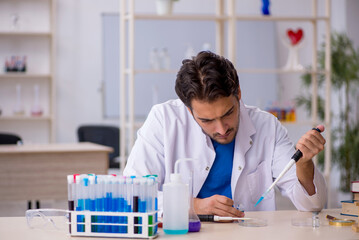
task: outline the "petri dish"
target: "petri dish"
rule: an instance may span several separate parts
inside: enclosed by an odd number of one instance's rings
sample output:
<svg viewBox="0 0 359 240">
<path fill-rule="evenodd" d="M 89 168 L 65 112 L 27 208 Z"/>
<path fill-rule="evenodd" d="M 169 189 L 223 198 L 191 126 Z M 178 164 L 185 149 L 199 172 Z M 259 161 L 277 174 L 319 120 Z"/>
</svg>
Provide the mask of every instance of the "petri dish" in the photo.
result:
<svg viewBox="0 0 359 240">
<path fill-rule="evenodd" d="M 290 220 L 292 221 L 291 222 L 292 226 L 301 227 L 312 227 L 313 223 L 312 222 L 312 218 L 294 218 Z"/>
<path fill-rule="evenodd" d="M 314 222 L 313 218 L 294 218 L 290 220 L 292 221 L 291 222 L 292 226 L 301 227 L 309 227 L 316 228 L 321 227 L 319 226 L 323 224 L 319 219 L 316 219 Z"/>
<path fill-rule="evenodd" d="M 245 227 L 264 227 L 268 225 L 268 224 L 266 219 L 252 218 L 253 219 L 245 220 L 238 220 L 239 225 Z"/>
</svg>

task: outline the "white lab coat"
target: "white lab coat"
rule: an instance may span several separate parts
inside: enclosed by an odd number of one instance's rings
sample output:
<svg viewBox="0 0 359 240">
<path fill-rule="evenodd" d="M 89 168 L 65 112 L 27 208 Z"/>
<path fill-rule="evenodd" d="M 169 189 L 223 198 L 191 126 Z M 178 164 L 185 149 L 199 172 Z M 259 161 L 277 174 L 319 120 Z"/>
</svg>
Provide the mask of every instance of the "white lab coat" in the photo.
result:
<svg viewBox="0 0 359 240">
<path fill-rule="evenodd" d="M 205 134 L 182 102 L 178 99 L 159 104 L 154 106 L 144 124 L 138 132 L 136 141 L 130 155 L 123 175 L 135 175 L 140 176 L 150 174 L 155 174 L 159 175 L 160 191 L 162 190 L 162 185 L 170 180 L 170 175 L 174 170 L 175 160 L 182 158 L 194 158 L 193 166 L 185 162 L 180 167 L 180 171 L 184 179 L 188 179 L 191 166 L 193 167 L 193 197 L 196 197 L 205 181 L 215 158 L 215 152 L 210 138 Z M 257 108 L 245 105 L 240 100 L 240 116 L 239 127 L 235 142 L 231 183 L 232 196 L 235 206 L 242 204 L 245 211 L 270 210 L 275 210 L 275 194 L 273 189 L 260 204 L 254 207 L 254 205 L 286 165 L 295 151 L 294 146 L 288 138 L 286 130 L 274 116 Z M 307 211 L 321 210 L 325 206 L 327 195 L 325 181 L 320 172 L 316 168 L 314 174 L 314 182 L 316 189 L 316 193 L 310 197 L 297 179 L 295 166 L 294 165 L 277 184 L 282 194 L 289 197 L 298 210 Z M 159 195 L 159 208 L 162 209 L 162 191 Z M 221 175 L 217 179 L 221 181 Z"/>
</svg>

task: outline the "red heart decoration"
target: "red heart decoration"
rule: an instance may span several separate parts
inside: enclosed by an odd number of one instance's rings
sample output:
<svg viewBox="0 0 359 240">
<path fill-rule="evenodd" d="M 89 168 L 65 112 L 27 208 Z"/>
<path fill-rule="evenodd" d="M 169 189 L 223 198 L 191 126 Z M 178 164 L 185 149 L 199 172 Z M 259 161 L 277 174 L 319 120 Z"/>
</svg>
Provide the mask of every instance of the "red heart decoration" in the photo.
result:
<svg viewBox="0 0 359 240">
<path fill-rule="evenodd" d="M 298 32 L 295 32 L 291 29 L 288 30 L 287 33 L 288 36 L 291 41 L 291 44 L 294 45 L 298 44 L 302 38 L 303 36 L 303 31 L 300 27 L 297 31 Z"/>
</svg>

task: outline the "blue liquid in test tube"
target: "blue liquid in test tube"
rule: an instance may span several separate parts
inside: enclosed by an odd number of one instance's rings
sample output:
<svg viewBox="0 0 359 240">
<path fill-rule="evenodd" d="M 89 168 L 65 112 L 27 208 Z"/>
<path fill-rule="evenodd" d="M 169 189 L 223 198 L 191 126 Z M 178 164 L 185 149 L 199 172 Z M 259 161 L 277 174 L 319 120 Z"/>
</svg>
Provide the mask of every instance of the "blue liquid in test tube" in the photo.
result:
<svg viewBox="0 0 359 240">
<path fill-rule="evenodd" d="M 84 210 L 85 202 L 83 192 L 83 184 L 82 177 L 81 175 L 77 175 L 75 179 L 76 179 L 76 190 L 77 202 L 76 211 L 82 211 Z M 83 224 L 77 224 L 77 232 L 84 232 L 85 230 L 85 225 Z M 84 223 L 84 215 L 77 215 L 77 222 L 80 223 Z"/>
<path fill-rule="evenodd" d="M 84 208 L 84 210 L 90 210 L 91 206 L 91 201 L 89 195 L 90 192 L 89 181 L 88 177 L 83 177 L 83 193 L 84 205 L 85 203 Z"/>
<path fill-rule="evenodd" d="M 96 176 L 94 175 L 90 175 L 89 178 L 89 200 L 90 198 L 89 206 L 89 210 L 92 211 L 96 211 Z M 91 225 L 91 232 L 97 232 L 97 225 Z M 96 216 L 91 216 L 91 223 L 96 223 L 97 221 Z"/>
<path fill-rule="evenodd" d="M 146 202 L 147 204 L 146 208 L 147 212 L 154 212 L 155 207 L 154 204 L 154 189 L 155 179 L 152 177 L 148 177 L 146 181 L 147 186 L 146 196 L 147 202 Z M 150 225 L 154 224 L 154 217 L 153 215 L 149 215 L 148 218 L 148 224 Z M 150 227 L 149 226 L 148 231 L 149 236 L 153 236 L 155 231 L 154 227 Z"/>
<path fill-rule="evenodd" d="M 105 207 L 104 205 L 105 212 L 111 212 L 112 208 L 112 176 L 106 176 L 105 181 L 105 188 L 106 192 L 105 203 Z M 112 229 L 111 225 L 106 225 L 105 228 L 105 232 L 107 233 L 111 233 Z M 105 223 L 112 223 L 112 217 L 110 216 L 105 216 Z"/>
<path fill-rule="evenodd" d="M 125 212 L 126 208 L 125 198 L 126 184 L 125 186 L 126 181 L 126 177 L 122 176 L 121 176 L 119 180 L 119 212 Z M 125 216 L 121 216 L 119 220 L 119 223 L 123 224 L 127 224 L 127 219 Z M 120 233 L 127 233 L 126 228 L 127 230 L 126 226 L 122 225 L 120 227 Z"/>
<path fill-rule="evenodd" d="M 97 176 L 96 193 L 96 211 L 99 212 L 104 212 L 104 204 L 105 196 L 104 181 L 103 176 Z M 97 225 L 97 232 L 105 233 L 105 226 L 103 225 Z M 104 216 L 97 216 L 97 223 L 104 223 Z"/>
<path fill-rule="evenodd" d="M 89 184 L 89 180 L 87 176 L 83 176 L 82 182 L 83 181 L 82 191 L 84 202 L 84 210 L 88 210 L 89 211 L 91 207 L 91 201 L 89 196 L 90 190 Z M 83 232 L 85 232 L 85 225 L 83 225 Z M 83 215 L 83 222 L 85 222 L 85 218 Z"/>
<path fill-rule="evenodd" d="M 119 178 L 117 177 L 113 177 L 112 182 L 112 212 L 119 212 Z M 113 227 L 112 225 L 112 233 L 119 233 L 120 231 L 120 229 L 118 225 L 114 225 Z M 113 216 L 112 219 L 112 223 L 119 223 L 119 216 Z"/>
<path fill-rule="evenodd" d="M 152 188 L 151 191 L 152 207 L 152 211 L 156 212 L 154 215 L 153 220 L 153 224 L 157 223 L 158 221 L 158 213 L 157 215 L 158 207 L 158 194 L 157 196 L 158 190 L 158 179 L 156 175 L 150 177 L 153 178 Z M 153 235 L 156 235 L 158 230 L 158 225 L 155 225 L 153 233 Z"/>
<path fill-rule="evenodd" d="M 126 177 L 125 192 L 125 212 L 131 212 L 133 211 L 132 204 L 133 197 L 132 188 L 133 178 L 129 177 Z M 128 226 L 125 226 L 124 231 L 124 233 L 128 233 Z M 125 222 L 128 223 L 128 220 L 126 216 Z"/>
<path fill-rule="evenodd" d="M 140 191 L 140 179 L 138 178 L 134 178 L 133 181 L 133 202 L 132 209 L 133 207 L 133 212 L 139 212 L 139 207 L 140 199 L 139 201 Z M 134 230 L 134 234 L 138 234 L 139 232 L 139 227 L 137 226 L 139 223 L 139 217 L 134 217 L 134 225 L 135 223 Z"/>
<path fill-rule="evenodd" d="M 139 195 L 139 212 L 144 213 L 148 212 L 147 211 L 147 179 L 145 178 L 140 178 Z M 142 217 L 140 217 L 138 222 L 139 224 L 143 224 L 143 220 Z M 138 229 L 139 234 L 142 234 L 142 227 L 141 225 Z"/>
</svg>

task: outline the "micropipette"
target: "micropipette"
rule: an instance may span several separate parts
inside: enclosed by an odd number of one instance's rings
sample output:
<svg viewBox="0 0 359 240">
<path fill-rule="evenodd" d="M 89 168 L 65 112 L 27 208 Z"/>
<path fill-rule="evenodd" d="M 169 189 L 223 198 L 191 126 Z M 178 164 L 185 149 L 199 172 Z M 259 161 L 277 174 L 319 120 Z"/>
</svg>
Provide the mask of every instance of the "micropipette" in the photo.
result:
<svg viewBox="0 0 359 240">
<path fill-rule="evenodd" d="M 291 159 L 279 175 L 276 179 L 266 191 L 259 199 L 255 205 L 256 207 L 264 198 L 272 189 L 276 184 L 286 173 L 294 164 L 295 163 L 303 156 L 302 152 L 298 149 L 292 157 Z M 321 132 L 320 129 L 316 128 L 312 128 L 312 130 L 315 130 L 319 132 L 319 133 Z"/>
<path fill-rule="evenodd" d="M 225 221 L 242 220 L 250 220 L 253 218 L 248 218 L 232 217 L 228 216 L 224 217 L 215 215 L 198 215 L 200 221 L 207 222 L 212 222 Z"/>
</svg>

